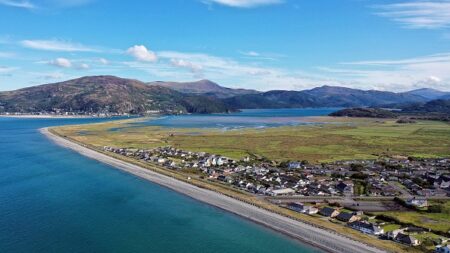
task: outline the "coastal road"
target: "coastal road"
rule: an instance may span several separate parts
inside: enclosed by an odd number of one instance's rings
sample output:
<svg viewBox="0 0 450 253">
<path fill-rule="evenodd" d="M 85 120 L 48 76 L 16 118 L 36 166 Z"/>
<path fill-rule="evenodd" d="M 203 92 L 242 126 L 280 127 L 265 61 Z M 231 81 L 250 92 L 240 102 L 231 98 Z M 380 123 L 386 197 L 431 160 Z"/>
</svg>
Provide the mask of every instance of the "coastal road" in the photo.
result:
<svg viewBox="0 0 450 253">
<path fill-rule="evenodd" d="M 363 243 L 324 229 L 279 215 L 260 208 L 212 191 L 198 187 L 152 171 L 111 157 L 62 138 L 49 132 L 47 128 L 43 128 L 40 132 L 59 145 L 73 150 L 85 156 L 99 161 L 150 181 L 166 187 L 193 198 L 238 215 L 252 221 L 287 235 L 300 241 L 319 248 L 325 251 L 335 253 L 385 253 L 386 251 L 367 245 Z"/>
</svg>

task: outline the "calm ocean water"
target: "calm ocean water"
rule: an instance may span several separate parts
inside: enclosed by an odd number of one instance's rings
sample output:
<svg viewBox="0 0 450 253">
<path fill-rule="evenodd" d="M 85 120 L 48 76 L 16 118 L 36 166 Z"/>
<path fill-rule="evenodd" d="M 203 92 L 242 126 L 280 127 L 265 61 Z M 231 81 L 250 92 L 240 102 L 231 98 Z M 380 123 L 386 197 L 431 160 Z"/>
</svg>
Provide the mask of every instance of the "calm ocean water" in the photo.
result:
<svg viewBox="0 0 450 253">
<path fill-rule="evenodd" d="M 166 116 L 153 120 L 132 124 L 130 126 L 153 125 L 174 128 L 179 127 L 202 128 L 221 128 L 226 130 L 244 128 L 259 128 L 285 126 L 292 126 L 312 123 L 304 119 L 309 116 L 325 116 L 340 109 L 341 108 L 311 108 L 309 109 L 251 109 L 243 110 L 239 113 L 223 114 L 191 115 L 186 115 Z M 112 129 L 113 131 L 119 129 Z"/>
<path fill-rule="evenodd" d="M 238 217 L 115 169 L 53 144 L 37 132 L 40 127 L 68 124 L 98 122 L 100 119 L 22 119 L 0 118 L 0 253 L 17 252 L 163 252 L 185 253 L 196 252 L 249 252 L 278 252 L 291 253 L 316 252 L 315 250 Z"/>
</svg>

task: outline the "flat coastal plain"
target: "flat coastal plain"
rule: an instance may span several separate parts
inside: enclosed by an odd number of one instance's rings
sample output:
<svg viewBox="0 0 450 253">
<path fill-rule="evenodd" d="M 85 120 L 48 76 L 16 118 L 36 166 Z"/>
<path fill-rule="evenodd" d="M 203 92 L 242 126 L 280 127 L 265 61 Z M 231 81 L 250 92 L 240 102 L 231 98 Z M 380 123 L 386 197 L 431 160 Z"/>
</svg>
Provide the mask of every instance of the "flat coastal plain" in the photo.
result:
<svg viewBox="0 0 450 253">
<path fill-rule="evenodd" d="M 327 252 L 338 253 L 381 253 L 386 251 L 365 244 L 351 239 L 342 235 L 282 216 L 213 191 L 207 190 L 152 171 L 133 164 L 128 163 L 103 154 L 54 134 L 49 131 L 48 128 L 44 128 L 39 131 L 60 146 L 71 149 L 85 156 L 99 161 L 129 173 L 171 189 L 188 196 L 211 205 L 230 212 L 287 235 L 293 238 L 321 249 Z"/>
</svg>

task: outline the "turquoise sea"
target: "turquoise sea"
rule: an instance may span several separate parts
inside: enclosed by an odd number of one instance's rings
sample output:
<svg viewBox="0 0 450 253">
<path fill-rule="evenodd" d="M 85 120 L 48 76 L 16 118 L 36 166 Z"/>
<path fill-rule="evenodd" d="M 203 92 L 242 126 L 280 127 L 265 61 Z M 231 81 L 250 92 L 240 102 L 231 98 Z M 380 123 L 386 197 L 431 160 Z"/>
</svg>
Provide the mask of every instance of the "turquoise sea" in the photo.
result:
<svg viewBox="0 0 450 253">
<path fill-rule="evenodd" d="M 28 119 L 0 118 L 0 253 L 17 252 L 149 252 L 172 252 L 176 253 L 205 252 L 271 253 L 276 252 L 291 253 L 319 252 L 319 251 L 236 216 L 120 171 L 53 144 L 38 132 L 39 128 L 49 126 L 98 122 L 106 119 Z"/>
</svg>

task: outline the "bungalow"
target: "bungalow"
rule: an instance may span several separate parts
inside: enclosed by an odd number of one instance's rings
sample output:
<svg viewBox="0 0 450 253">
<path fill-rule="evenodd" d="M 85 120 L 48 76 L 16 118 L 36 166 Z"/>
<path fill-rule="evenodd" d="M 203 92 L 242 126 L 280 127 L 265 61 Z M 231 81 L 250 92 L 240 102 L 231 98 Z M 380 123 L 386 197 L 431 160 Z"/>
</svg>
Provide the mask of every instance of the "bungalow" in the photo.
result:
<svg viewBox="0 0 450 253">
<path fill-rule="evenodd" d="M 412 246 L 416 246 L 420 245 L 420 242 L 414 237 L 413 236 L 401 233 L 399 233 L 395 238 L 394 240 L 400 243 Z"/>
<path fill-rule="evenodd" d="M 379 226 L 375 225 L 375 224 L 363 221 L 356 221 L 349 223 L 349 226 L 354 229 L 366 234 L 379 235 L 384 234 L 384 230 Z"/>
<path fill-rule="evenodd" d="M 319 210 L 316 207 L 312 206 L 306 206 L 302 203 L 298 202 L 291 202 L 293 203 L 289 203 L 287 207 L 291 210 L 301 213 L 308 214 L 308 215 L 317 214 Z"/>
<path fill-rule="evenodd" d="M 354 222 L 360 219 L 361 218 L 351 213 L 342 212 L 340 213 L 336 216 L 336 220 L 337 219 L 344 222 Z"/>
<path fill-rule="evenodd" d="M 322 208 L 319 212 L 320 215 L 333 218 L 339 215 L 339 211 L 336 210 L 332 208 L 328 207 L 323 207 L 325 208 Z"/>
<path fill-rule="evenodd" d="M 286 189 L 281 189 L 273 190 L 271 191 L 271 195 L 274 196 L 291 195 L 292 195 L 296 192 L 293 189 L 289 188 L 284 188 Z"/>
<path fill-rule="evenodd" d="M 303 203 L 297 202 L 291 202 L 293 203 L 289 203 L 288 206 L 289 209 L 297 212 L 303 212 L 304 208 L 304 207 Z"/>
</svg>

